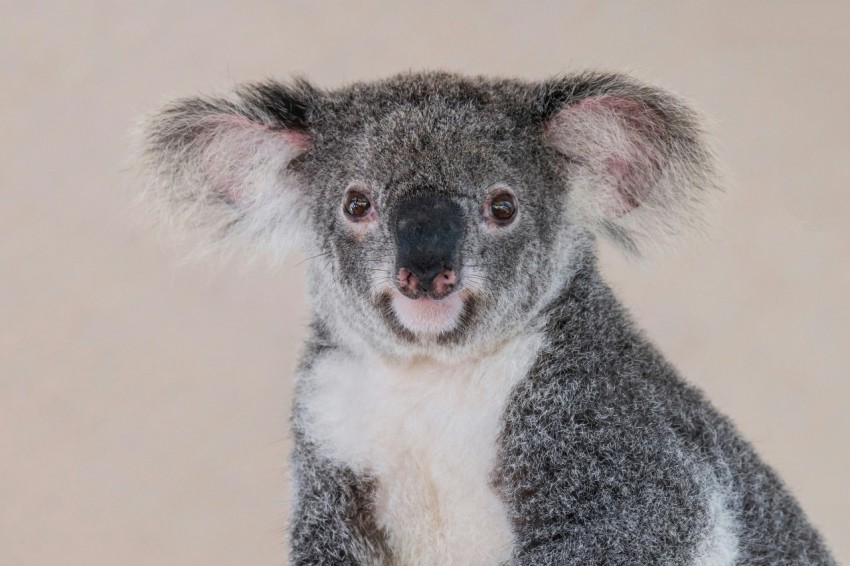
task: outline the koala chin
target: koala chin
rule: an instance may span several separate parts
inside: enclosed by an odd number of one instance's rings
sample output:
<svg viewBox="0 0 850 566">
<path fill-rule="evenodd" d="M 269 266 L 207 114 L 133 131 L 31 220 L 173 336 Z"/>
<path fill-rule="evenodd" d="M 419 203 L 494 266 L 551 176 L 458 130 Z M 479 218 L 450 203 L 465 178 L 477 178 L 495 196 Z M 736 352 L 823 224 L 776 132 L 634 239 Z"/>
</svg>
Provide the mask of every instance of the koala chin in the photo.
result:
<svg viewBox="0 0 850 566">
<path fill-rule="evenodd" d="M 411 299 L 400 293 L 393 293 L 392 305 L 394 314 L 402 325 L 409 331 L 415 334 L 428 334 L 435 335 L 449 330 L 457 325 L 464 307 L 464 301 L 459 292 L 448 297 L 440 300 L 435 300 L 428 297 L 424 297 L 417 299 Z"/>
<path fill-rule="evenodd" d="M 151 178 L 146 193 L 168 222 L 201 234 L 209 249 L 242 248 L 279 257 L 295 248 L 309 257 L 308 286 L 313 319 L 297 372 L 293 416 L 293 500 L 289 539 L 292 564 L 446 565 L 525 564 L 727 565 L 836 564 L 823 541 L 781 481 L 728 420 L 677 373 L 635 325 L 596 269 L 597 239 L 605 236 L 631 255 L 672 239 L 699 224 L 701 206 L 719 189 L 717 167 L 698 114 L 674 94 L 618 74 L 587 72 L 536 82 L 417 72 L 325 91 L 304 81 L 247 84 L 225 95 L 178 99 L 144 121 L 141 163 Z"/>
</svg>

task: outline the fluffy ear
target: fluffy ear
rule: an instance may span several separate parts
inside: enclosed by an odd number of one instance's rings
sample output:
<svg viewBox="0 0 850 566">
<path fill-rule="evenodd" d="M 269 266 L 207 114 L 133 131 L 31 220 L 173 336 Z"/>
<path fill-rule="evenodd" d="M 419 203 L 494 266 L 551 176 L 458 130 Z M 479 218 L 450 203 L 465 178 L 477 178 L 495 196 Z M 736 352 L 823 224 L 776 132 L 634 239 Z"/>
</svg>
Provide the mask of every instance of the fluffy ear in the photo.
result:
<svg viewBox="0 0 850 566">
<path fill-rule="evenodd" d="M 626 250 L 635 253 L 647 246 L 679 233 L 685 227 L 698 227 L 701 217 L 699 208 L 719 186 L 715 156 L 707 144 L 700 117 L 676 96 L 663 90 L 641 84 L 622 75 L 589 73 L 555 80 L 543 86 L 539 99 L 545 119 L 544 138 L 547 143 L 565 157 L 563 171 L 569 190 L 569 209 L 596 231 L 606 234 Z"/>
<path fill-rule="evenodd" d="M 228 97 L 201 97 L 176 100 L 144 121 L 142 128 L 143 141 L 142 164 L 151 179 L 146 194 L 155 202 L 165 219 L 186 229 L 203 230 L 207 244 L 218 247 L 245 240 L 266 246 L 281 254 L 304 243 L 308 224 L 305 186 L 289 165 L 298 157 L 310 149 L 311 141 L 309 122 L 315 91 L 303 81 L 290 86 L 270 82 L 240 87 Z"/>
</svg>

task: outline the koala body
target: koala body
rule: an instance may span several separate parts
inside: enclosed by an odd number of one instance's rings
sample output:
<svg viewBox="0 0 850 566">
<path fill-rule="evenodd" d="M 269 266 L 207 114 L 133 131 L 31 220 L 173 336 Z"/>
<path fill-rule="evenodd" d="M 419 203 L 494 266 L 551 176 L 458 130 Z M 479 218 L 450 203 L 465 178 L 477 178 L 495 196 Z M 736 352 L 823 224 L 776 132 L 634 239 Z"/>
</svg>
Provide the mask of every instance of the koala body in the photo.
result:
<svg viewBox="0 0 850 566">
<path fill-rule="evenodd" d="M 280 254 L 297 246 L 309 256 L 309 296 L 315 315 L 296 377 L 290 558 L 294 564 L 835 564 L 821 539 L 777 477 L 696 389 L 686 384 L 636 328 L 597 272 L 596 237 L 605 234 L 630 253 L 674 235 L 697 221 L 699 207 L 717 186 L 714 161 L 696 114 L 670 93 L 612 74 L 584 73 L 537 84 L 424 72 L 325 92 L 304 82 L 249 84 L 228 97 L 179 99 L 151 118 L 146 127 L 146 163 L 154 174 L 150 192 L 170 218 L 207 232 L 209 242 L 223 247 L 239 241 Z"/>
</svg>

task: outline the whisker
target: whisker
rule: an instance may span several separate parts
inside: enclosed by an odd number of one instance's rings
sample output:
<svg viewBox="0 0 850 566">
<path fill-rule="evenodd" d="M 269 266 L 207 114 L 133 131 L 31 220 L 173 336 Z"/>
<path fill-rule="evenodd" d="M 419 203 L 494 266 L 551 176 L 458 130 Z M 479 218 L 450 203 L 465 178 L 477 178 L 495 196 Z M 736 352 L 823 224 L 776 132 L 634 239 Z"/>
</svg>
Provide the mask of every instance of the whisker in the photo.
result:
<svg viewBox="0 0 850 566">
<path fill-rule="evenodd" d="M 305 258 L 296 264 L 297 265 L 299 266 L 304 263 L 310 260 L 311 260 L 324 256 L 330 255 L 332 253 L 330 251 L 326 252 L 325 252 L 311 256 Z"/>
</svg>

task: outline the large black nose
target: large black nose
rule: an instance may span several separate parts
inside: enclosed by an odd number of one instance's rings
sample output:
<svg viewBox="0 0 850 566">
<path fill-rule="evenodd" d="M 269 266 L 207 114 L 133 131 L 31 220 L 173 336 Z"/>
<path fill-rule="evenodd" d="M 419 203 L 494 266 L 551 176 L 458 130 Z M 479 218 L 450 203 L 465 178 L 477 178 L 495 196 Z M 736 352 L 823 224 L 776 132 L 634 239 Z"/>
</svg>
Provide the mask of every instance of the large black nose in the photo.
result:
<svg viewBox="0 0 850 566">
<path fill-rule="evenodd" d="M 426 292 L 433 298 L 441 298 L 451 292 L 454 286 L 460 244 L 464 233 L 463 213 L 461 207 L 448 196 L 434 192 L 419 192 L 405 198 L 397 203 L 394 222 L 397 241 L 397 281 L 399 289 L 408 297 L 416 297 Z"/>
</svg>

